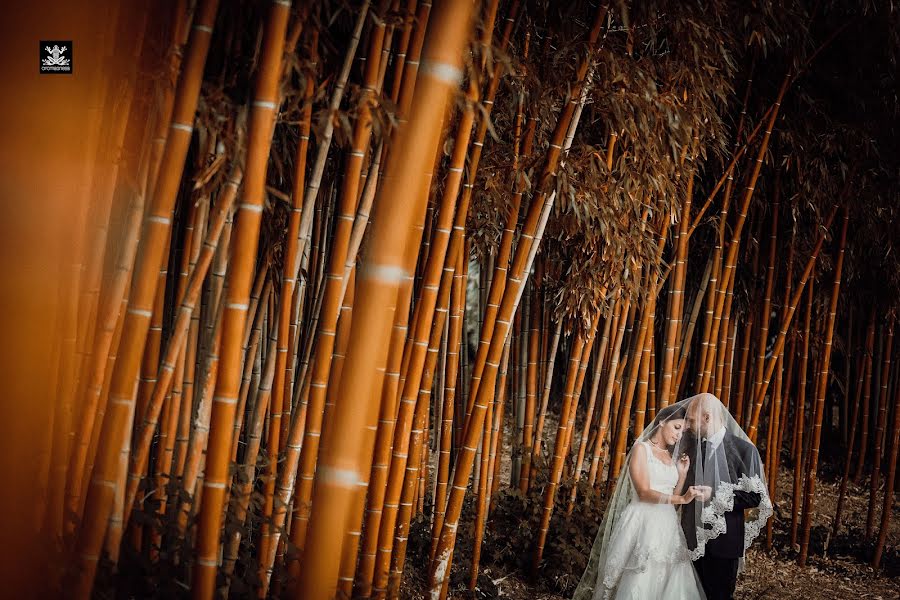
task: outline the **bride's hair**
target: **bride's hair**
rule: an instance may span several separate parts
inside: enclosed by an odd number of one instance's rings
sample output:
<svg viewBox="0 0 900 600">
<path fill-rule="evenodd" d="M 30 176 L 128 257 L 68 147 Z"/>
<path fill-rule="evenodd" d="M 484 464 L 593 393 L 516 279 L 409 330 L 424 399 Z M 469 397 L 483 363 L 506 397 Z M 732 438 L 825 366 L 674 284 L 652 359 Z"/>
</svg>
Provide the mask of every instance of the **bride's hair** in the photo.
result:
<svg viewBox="0 0 900 600">
<path fill-rule="evenodd" d="M 667 406 L 658 412 L 656 417 L 657 427 L 670 420 L 675 419 L 684 419 L 686 415 L 686 406 L 680 403 Z"/>
<path fill-rule="evenodd" d="M 687 411 L 685 403 L 676 403 L 668 406 L 659 411 L 650 428 L 642 439 L 650 440 L 663 425 L 667 422 L 674 419 L 685 419 Z"/>
</svg>

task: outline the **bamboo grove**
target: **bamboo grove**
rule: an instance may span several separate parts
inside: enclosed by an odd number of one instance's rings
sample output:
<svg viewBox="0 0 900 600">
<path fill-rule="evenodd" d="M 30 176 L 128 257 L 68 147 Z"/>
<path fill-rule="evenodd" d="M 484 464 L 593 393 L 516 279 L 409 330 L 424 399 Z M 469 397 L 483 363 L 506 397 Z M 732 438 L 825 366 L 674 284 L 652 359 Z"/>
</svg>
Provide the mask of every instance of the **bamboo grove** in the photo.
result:
<svg viewBox="0 0 900 600">
<path fill-rule="evenodd" d="M 762 545 L 789 544 L 801 566 L 823 547 L 813 534 L 824 457 L 840 465 L 839 496 L 829 538 L 846 535 L 844 500 L 854 489 L 868 496 L 866 561 L 879 568 L 887 552 L 900 446 L 900 362 L 896 335 L 900 286 L 896 71 L 898 14 L 888 7 L 825 2 L 546 2 L 533 0 L 141 1 L 105 13 L 107 76 L 95 76 L 79 192 L 85 200 L 65 239 L 68 261 L 59 267 L 57 339 L 46 369 L 55 398 L 38 475 L 44 493 L 34 510 L 60 568 L 50 570 L 44 585 L 81 599 L 115 588 L 142 597 L 397 598 L 411 577 L 433 599 L 478 586 L 484 542 L 509 506 L 519 506 L 530 547 L 517 549 L 524 574 L 540 579 L 579 515 L 598 520 L 634 435 L 666 404 L 703 390 L 717 394 L 760 448 L 778 510 Z M 793 487 L 778 490 L 780 470 L 789 470 Z M 104 156 L 117 156 L 112 168 L 98 168 Z"/>
</svg>

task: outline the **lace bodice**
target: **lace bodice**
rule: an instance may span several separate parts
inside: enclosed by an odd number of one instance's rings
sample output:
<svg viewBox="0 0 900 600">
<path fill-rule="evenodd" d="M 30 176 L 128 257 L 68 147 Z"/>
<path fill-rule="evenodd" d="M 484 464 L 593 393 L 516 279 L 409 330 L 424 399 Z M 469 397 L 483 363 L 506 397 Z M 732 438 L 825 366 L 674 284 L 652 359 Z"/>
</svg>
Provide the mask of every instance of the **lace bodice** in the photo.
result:
<svg viewBox="0 0 900 600">
<path fill-rule="evenodd" d="M 655 455 L 653 448 L 648 442 L 643 441 L 647 455 L 648 479 L 652 490 L 665 494 L 672 494 L 678 481 L 678 472 L 674 462 L 667 464 Z"/>
</svg>

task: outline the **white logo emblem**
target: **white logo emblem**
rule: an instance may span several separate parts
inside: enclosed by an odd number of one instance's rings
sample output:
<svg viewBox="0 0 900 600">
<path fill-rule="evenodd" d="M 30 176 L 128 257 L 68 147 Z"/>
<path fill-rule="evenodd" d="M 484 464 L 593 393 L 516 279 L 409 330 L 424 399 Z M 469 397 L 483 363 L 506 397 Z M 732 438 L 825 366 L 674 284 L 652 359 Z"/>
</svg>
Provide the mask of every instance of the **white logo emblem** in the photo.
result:
<svg viewBox="0 0 900 600">
<path fill-rule="evenodd" d="M 42 64 L 45 66 L 65 66 L 69 65 L 70 61 L 69 59 L 62 56 L 65 52 L 67 48 L 64 44 L 62 47 L 55 45 L 53 47 L 45 46 L 45 51 L 50 55 L 47 57 L 42 59 Z"/>
</svg>

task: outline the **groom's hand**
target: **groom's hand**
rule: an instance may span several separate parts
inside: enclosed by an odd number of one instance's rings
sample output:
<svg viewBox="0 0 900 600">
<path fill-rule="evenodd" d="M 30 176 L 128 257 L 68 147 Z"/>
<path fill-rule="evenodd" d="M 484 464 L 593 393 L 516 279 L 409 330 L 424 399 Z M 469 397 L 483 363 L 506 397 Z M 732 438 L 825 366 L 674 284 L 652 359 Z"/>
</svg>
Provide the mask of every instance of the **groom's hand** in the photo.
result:
<svg viewBox="0 0 900 600">
<path fill-rule="evenodd" d="M 705 486 L 701 485 L 699 486 L 692 486 L 690 487 L 696 491 L 696 497 L 700 499 L 701 501 L 706 502 L 711 498 L 712 492 L 712 488 L 709 486 Z"/>
</svg>

